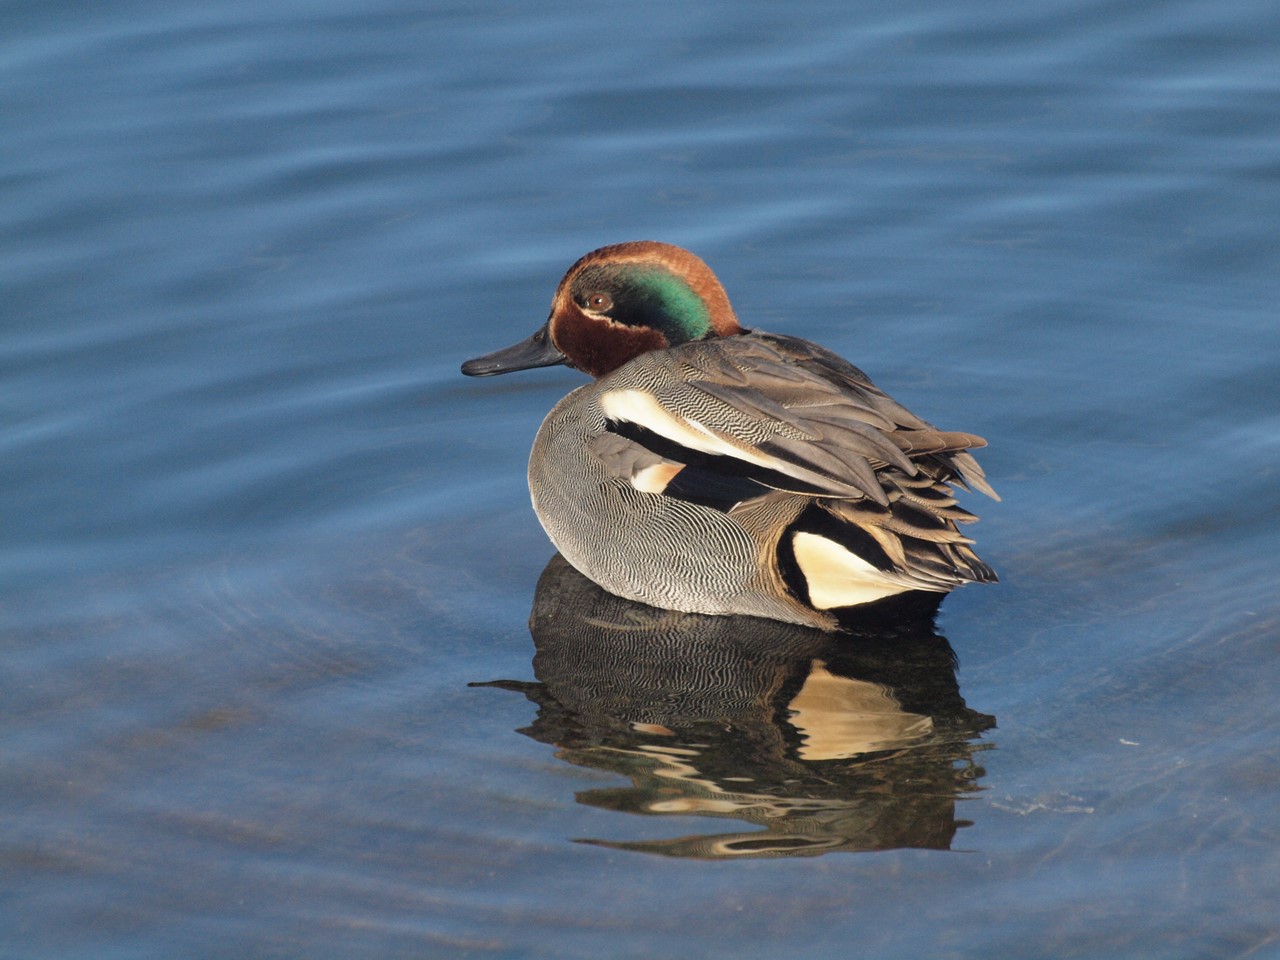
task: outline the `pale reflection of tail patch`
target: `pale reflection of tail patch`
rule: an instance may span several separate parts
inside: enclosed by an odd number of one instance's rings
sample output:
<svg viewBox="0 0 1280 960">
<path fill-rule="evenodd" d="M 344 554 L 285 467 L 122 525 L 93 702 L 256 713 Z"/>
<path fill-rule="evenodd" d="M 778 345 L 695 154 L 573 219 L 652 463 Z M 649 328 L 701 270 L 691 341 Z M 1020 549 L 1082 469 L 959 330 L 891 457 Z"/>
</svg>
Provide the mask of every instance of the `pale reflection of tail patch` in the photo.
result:
<svg viewBox="0 0 1280 960">
<path fill-rule="evenodd" d="M 809 675 L 800 691 L 789 704 L 791 725 L 800 733 L 804 743 L 800 750 L 801 759 L 809 761 L 845 759 L 868 753 L 899 748 L 927 736 L 934 726 L 930 717 L 905 711 L 883 686 L 866 681 L 838 676 L 827 670 L 824 660 L 813 660 Z"/>
</svg>

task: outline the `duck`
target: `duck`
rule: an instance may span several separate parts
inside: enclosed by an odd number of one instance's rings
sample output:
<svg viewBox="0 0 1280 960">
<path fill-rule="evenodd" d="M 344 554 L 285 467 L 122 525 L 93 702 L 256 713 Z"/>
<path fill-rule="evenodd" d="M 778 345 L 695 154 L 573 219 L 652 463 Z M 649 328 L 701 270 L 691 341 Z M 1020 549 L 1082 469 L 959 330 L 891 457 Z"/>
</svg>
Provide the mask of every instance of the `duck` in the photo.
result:
<svg viewBox="0 0 1280 960">
<path fill-rule="evenodd" d="M 970 451 L 987 445 L 979 435 L 938 429 L 900 405 L 847 360 L 807 339 L 743 328 L 720 281 L 703 259 L 681 247 L 657 241 L 631 241 L 597 248 L 573 263 L 555 290 L 548 319 L 530 338 L 463 363 L 462 374 L 480 377 L 564 364 L 593 378 L 558 401 L 537 430 L 529 461 L 528 482 L 534 511 L 557 551 L 579 572 L 612 594 L 654 607 L 697 614 L 755 616 L 835 632 L 849 613 L 907 593 L 944 594 L 961 585 L 998 581 L 959 527 L 978 518 L 957 503 L 956 487 L 999 499 Z"/>
</svg>

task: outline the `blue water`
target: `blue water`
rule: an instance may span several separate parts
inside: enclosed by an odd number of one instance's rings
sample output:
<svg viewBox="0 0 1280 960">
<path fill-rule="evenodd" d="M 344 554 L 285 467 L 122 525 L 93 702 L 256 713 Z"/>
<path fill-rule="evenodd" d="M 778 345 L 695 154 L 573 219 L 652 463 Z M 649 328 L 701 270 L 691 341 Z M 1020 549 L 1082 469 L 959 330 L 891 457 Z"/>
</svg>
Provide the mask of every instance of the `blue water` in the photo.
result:
<svg viewBox="0 0 1280 960">
<path fill-rule="evenodd" d="M 158 2 L 10 4 L 1 14 L 0 406 L 0 957 L 398 957 L 1280 957 L 1280 656 L 1274 556 L 1280 539 L 1280 10 L 1267 3 L 771 3 L 517 4 Z M 539 577 L 553 554 L 527 504 L 523 464 L 540 417 L 581 379 L 565 369 L 468 382 L 457 364 L 533 331 L 564 268 L 593 246 L 642 237 L 688 245 L 714 266 L 746 324 L 822 341 L 928 420 L 988 437 L 982 460 L 1004 503 L 977 503 L 979 548 L 1003 582 L 950 596 L 936 626 L 897 649 L 953 651 L 959 662 L 900 663 L 875 644 L 838 650 L 787 635 L 741 642 L 695 624 L 656 634 L 675 673 L 646 676 L 609 623 L 663 630 L 636 611 L 543 613 L 586 588 Z M 846 673 L 846 691 L 887 690 L 898 709 L 875 729 L 932 731 L 859 756 L 817 757 L 811 713 L 786 711 L 818 661 Z M 730 841 L 775 840 L 768 856 L 726 856 Z M 729 664 L 709 681 L 698 665 L 712 648 Z"/>
</svg>

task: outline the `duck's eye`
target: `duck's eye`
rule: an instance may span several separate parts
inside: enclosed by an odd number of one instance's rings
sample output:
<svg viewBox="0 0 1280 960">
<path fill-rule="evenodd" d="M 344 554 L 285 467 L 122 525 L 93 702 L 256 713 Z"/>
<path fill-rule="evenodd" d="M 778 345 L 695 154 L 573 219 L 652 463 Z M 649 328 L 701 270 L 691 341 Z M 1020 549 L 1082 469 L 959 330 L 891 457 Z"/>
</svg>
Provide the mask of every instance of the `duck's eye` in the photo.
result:
<svg viewBox="0 0 1280 960">
<path fill-rule="evenodd" d="M 613 307 L 613 300 L 607 293 L 601 292 L 595 292 L 590 294 L 586 297 L 585 304 L 586 309 L 596 312 L 603 312 L 607 311 Z"/>
</svg>

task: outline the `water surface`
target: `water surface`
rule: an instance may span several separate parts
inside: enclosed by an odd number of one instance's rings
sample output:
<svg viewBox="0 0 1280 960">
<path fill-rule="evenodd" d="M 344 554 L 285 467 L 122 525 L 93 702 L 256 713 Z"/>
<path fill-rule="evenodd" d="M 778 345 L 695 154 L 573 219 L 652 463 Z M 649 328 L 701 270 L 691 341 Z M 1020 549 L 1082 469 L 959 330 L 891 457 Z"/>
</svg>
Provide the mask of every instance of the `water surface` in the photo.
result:
<svg viewBox="0 0 1280 960">
<path fill-rule="evenodd" d="M 1271 4 L 794 4 L 502 5 L 135 3 L 94 7 L 68 3 L 19 4 L 4 14 L 0 368 L 1 610 L 0 955 L 19 957 L 734 957 L 1208 957 L 1279 956 L 1280 618 L 1273 561 L 1279 528 L 1280 18 Z M 848 357 L 924 418 L 989 438 L 982 460 L 1004 503 L 977 503 L 979 548 L 1003 582 L 948 597 L 937 620 L 843 644 L 785 627 L 762 634 L 615 606 L 560 569 L 525 500 L 523 464 L 540 417 L 581 379 L 566 369 L 466 382 L 457 363 L 533 331 L 564 268 L 595 245 L 640 237 L 691 246 L 714 266 L 746 324 L 815 339 Z"/>
</svg>

